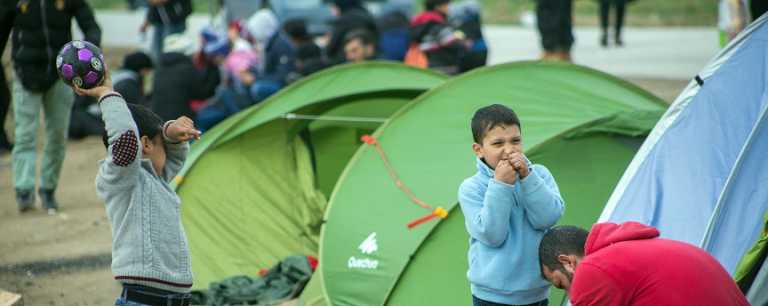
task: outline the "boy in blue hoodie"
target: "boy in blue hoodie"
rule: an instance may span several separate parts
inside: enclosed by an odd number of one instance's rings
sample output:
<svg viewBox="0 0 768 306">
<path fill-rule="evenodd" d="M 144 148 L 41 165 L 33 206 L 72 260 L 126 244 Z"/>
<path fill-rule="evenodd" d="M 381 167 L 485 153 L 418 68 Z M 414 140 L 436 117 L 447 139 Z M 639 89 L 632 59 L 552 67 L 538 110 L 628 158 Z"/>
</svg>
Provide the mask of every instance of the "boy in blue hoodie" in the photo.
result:
<svg viewBox="0 0 768 306">
<path fill-rule="evenodd" d="M 477 157 L 477 173 L 463 182 L 459 188 L 459 200 L 469 237 L 469 277 L 474 306 L 517 305 L 547 306 L 549 284 L 541 278 L 538 257 L 538 245 L 547 229 L 553 226 L 563 214 L 564 204 L 555 181 L 546 167 L 532 164 L 524 155 L 520 121 L 515 113 L 506 106 L 495 104 L 477 110 L 472 119 L 471 125 L 474 141 L 472 147 Z"/>
</svg>

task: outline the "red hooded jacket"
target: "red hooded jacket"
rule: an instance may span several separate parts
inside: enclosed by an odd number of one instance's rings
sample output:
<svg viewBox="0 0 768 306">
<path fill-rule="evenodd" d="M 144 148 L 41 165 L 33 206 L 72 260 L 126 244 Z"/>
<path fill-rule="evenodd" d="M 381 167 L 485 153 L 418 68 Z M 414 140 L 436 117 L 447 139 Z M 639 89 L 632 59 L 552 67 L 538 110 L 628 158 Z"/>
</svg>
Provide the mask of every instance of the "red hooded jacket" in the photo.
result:
<svg viewBox="0 0 768 306">
<path fill-rule="evenodd" d="M 717 260 L 703 250 L 687 243 L 659 238 L 659 230 L 636 222 L 627 222 L 622 224 L 604 223 L 594 225 L 585 243 L 585 255 L 575 271 L 570 291 L 571 302 L 576 306 L 597 305 L 645 305 L 649 306 L 684 305 L 714 306 L 749 305 L 734 281 Z"/>
</svg>

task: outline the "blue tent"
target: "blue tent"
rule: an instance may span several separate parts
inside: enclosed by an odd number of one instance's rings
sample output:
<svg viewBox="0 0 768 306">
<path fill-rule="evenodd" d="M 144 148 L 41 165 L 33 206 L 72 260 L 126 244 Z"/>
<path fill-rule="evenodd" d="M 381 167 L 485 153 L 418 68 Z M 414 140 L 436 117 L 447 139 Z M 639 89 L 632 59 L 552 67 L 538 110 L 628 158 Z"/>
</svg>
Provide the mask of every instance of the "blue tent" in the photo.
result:
<svg viewBox="0 0 768 306">
<path fill-rule="evenodd" d="M 715 256 L 732 275 L 742 257 L 760 235 L 768 202 L 768 164 L 765 157 L 768 147 L 768 32 L 767 18 L 763 16 L 744 31 L 714 58 L 687 87 L 657 124 L 633 160 L 611 196 L 601 216 L 600 221 L 622 222 L 632 220 L 639 221 L 659 228 L 663 237 L 684 241 L 700 246 Z"/>
</svg>

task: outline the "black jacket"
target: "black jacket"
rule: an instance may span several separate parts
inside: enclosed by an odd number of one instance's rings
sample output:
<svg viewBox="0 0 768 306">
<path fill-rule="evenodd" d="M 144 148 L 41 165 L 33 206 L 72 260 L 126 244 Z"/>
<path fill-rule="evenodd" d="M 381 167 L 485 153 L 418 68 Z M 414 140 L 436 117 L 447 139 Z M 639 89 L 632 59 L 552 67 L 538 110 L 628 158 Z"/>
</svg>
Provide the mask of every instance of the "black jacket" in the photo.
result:
<svg viewBox="0 0 768 306">
<path fill-rule="evenodd" d="M 150 7 L 147 12 L 147 20 L 154 25 L 164 24 L 164 25 L 185 23 L 187 18 L 193 11 L 191 0 L 169 0 L 164 4 Z"/>
<path fill-rule="evenodd" d="M 190 106 L 190 100 L 205 99 L 213 95 L 220 80 L 219 70 L 214 66 L 208 66 L 202 71 L 197 69 L 194 65 L 191 58 L 181 53 L 164 53 L 160 59 L 160 63 L 155 68 L 152 98 L 152 110 L 164 120 L 171 120 L 183 115 L 194 119 L 195 115 Z"/>
<path fill-rule="evenodd" d="M 92 10 L 85 0 L 3 0 L 4 5 L 15 5 L 12 38 L 12 56 L 15 72 L 27 90 L 39 92 L 47 90 L 57 81 L 58 77 L 55 67 L 56 57 L 61 47 L 72 40 L 71 27 L 71 22 L 74 17 L 85 36 L 85 40 L 100 46 L 101 30 L 96 21 Z"/>
<path fill-rule="evenodd" d="M 143 79 L 139 73 L 128 69 L 123 68 L 114 71 L 111 74 L 114 90 L 122 95 L 122 96 L 126 102 L 136 104 L 147 106 L 146 98 L 143 93 L 142 86 Z"/>
<path fill-rule="evenodd" d="M 4 51 L 13 25 L 15 14 L 14 8 L 11 2 L 0 1 L 0 54 Z"/>
<path fill-rule="evenodd" d="M 375 20 L 369 12 L 364 8 L 360 7 L 358 8 L 352 8 L 344 11 L 338 19 L 334 23 L 330 40 L 326 48 L 326 54 L 331 61 L 339 62 L 343 62 L 345 58 L 344 51 L 344 40 L 346 35 L 353 30 L 364 29 L 370 32 L 374 37 L 375 41 L 378 40 L 378 32 Z"/>
</svg>

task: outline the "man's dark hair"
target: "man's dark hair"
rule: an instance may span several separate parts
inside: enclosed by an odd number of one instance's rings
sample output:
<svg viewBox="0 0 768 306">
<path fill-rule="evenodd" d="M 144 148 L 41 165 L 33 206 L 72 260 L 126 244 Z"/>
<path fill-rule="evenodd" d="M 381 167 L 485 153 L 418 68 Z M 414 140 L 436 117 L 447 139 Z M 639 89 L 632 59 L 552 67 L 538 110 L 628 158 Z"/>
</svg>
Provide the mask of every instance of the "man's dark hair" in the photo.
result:
<svg viewBox="0 0 768 306">
<path fill-rule="evenodd" d="M 301 18 L 294 18 L 288 20 L 284 22 L 283 27 L 284 32 L 290 37 L 295 40 L 302 41 L 307 41 L 312 39 L 311 35 L 308 33 L 306 21 Z"/>
<path fill-rule="evenodd" d="M 478 109 L 475 113 L 471 122 L 471 127 L 474 141 L 479 144 L 482 144 L 482 141 L 488 131 L 498 126 L 504 125 L 509 126 L 516 125 L 522 130 L 520 121 L 513 110 L 503 105 L 498 104 L 495 104 Z"/>
<path fill-rule="evenodd" d="M 363 8 L 363 5 L 361 0 L 333 0 L 332 3 L 336 5 L 342 13 L 343 13 L 349 10 L 357 8 Z"/>
<path fill-rule="evenodd" d="M 424 2 L 425 8 L 427 11 L 431 11 L 435 9 L 438 6 L 449 3 L 451 1 L 449 0 L 427 0 Z"/>
<path fill-rule="evenodd" d="M 139 104 L 126 103 L 139 132 L 139 139 L 143 136 L 147 136 L 148 138 L 153 139 L 162 133 L 163 120 L 156 114 L 148 108 Z M 103 143 L 106 148 L 108 148 L 108 136 L 106 131 L 103 132 L 102 139 Z"/>
<path fill-rule="evenodd" d="M 554 227 L 548 230 L 543 237 L 539 245 L 539 260 L 541 264 L 547 267 L 551 270 L 555 270 L 562 269 L 562 265 L 557 258 L 560 255 L 575 255 L 580 257 L 584 257 L 584 248 L 589 232 L 576 226 L 566 225 Z"/>
<path fill-rule="evenodd" d="M 126 55 L 123 61 L 123 68 L 137 72 L 137 73 L 146 68 L 151 69 L 153 68 L 153 64 L 151 58 L 147 54 L 139 51 Z"/>
<path fill-rule="evenodd" d="M 344 44 L 345 46 L 349 43 L 355 40 L 360 40 L 363 46 L 373 45 L 375 48 L 376 44 L 373 34 L 369 31 L 362 29 L 358 29 L 350 32 L 345 35 L 344 40 Z"/>
</svg>

